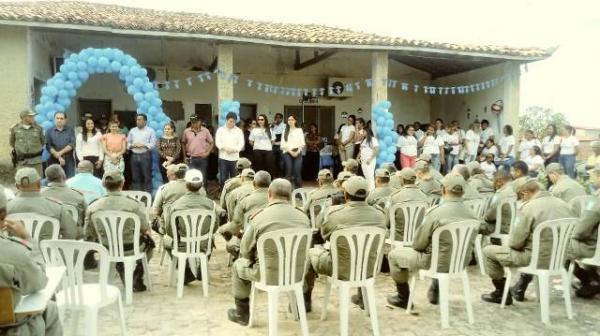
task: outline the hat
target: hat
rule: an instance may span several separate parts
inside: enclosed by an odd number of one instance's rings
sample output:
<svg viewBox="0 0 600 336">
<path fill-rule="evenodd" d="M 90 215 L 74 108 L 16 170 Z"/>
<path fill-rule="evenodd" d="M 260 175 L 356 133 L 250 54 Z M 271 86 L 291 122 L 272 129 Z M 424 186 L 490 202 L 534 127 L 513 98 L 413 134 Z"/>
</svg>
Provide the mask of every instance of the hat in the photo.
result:
<svg viewBox="0 0 600 336">
<path fill-rule="evenodd" d="M 246 158 L 241 158 L 237 160 L 236 164 L 236 168 L 239 169 L 243 169 L 250 168 L 251 166 L 251 161 Z"/>
<path fill-rule="evenodd" d="M 408 168 L 403 168 L 398 174 L 400 177 L 406 180 L 412 180 L 416 179 L 416 174 L 414 170 L 415 169 L 410 168 L 406 167 Z"/>
<path fill-rule="evenodd" d="M 591 143 L 591 147 L 594 148 L 600 148 L 600 141 L 592 141 Z"/>
<path fill-rule="evenodd" d="M 344 191 L 353 196 L 366 197 L 368 190 L 368 186 L 367 182 L 365 178 L 360 176 L 352 176 L 346 181 L 341 185 Z"/>
<path fill-rule="evenodd" d="M 195 184 L 199 184 L 203 182 L 203 176 L 201 171 L 196 169 L 188 169 L 186 173 L 184 179 L 186 183 Z"/>
<path fill-rule="evenodd" d="M 526 176 L 525 176 L 515 179 L 512 184 L 514 192 L 517 193 L 518 193 L 523 186 L 528 182 L 535 179 L 530 178 Z"/>
<path fill-rule="evenodd" d="M 347 160 L 342 162 L 342 166 L 348 169 L 349 170 L 354 170 L 358 168 L 358 162 L 354 159 L 349 159 Z"/>
<path fill-rule="evenodd" d="M 118 170 L 110 170 L 106 172 L 105 172 L 103 176 L 103 181 L 118 182 L 120 182 L 124 180 L 124 178 L 120 171 Z"/>
<path fill-rule="evenodd" d="M 421 154 L 418 158 L 419 161 L 422 161 L 431 162 L 432 159 L 430 154 L 422 153 L 424 154 Z"/>
<path fill-rule="evenodd" d="M 333 180 L 333 176 L 332 172 L 328 169 L 323 169 L 318 172 L 318 180 Z"/>
<path fill-rule="evenodd" d="M 390 176 L 390 172 L 386 169 L 382 168 L 378 168 L 380 169 L 376 169 L 375 173 L 375 177 L 385 177 L 389 178 Z"/>
<path fill-rule="evenodd" d="M 587 172 L 591 173 L 600 173 L 600 163 L 599 163 L 598 164 L 597 163 L 594 167 Z"/>
<path fill-rule="evenodd" d="M 41 178 L 37 171 L 33 168 L 29 167 L 25 167 L 18 170 L 15 175 L 15 180 L 16 184 L 22 185 L 23 184 L 31 184 L 37 182 L 41 180 Z"/>
<path fill-rule="evenodd" d="M 428 162 L 423 160 L 420 160 L 415 163 L 415 168 L 414 166 L 415 171 L 421 171 L 428 170 L 429 168 L 429 164 Z"/>
<path fill-rule="evenodd" d="M 28 108 L 23 110 L 20 113 L 20 117 L 31 116 L 35 116 L 37 113 L 31 109 Z"/>
<path fill-rule="evenodd" d="M 254 178 L 255 172 L 253 169 L 249 168 L 244 168 L 241 174 L 242 177 L 253 178 Z"/>
<path fill-rule="evenodd" d="M 337 179 L 339 181 L 346 181 L 350 178 L 354 176 L 354 175 L 348 172 L 344 171 L 343 171 L 338 174 Z"/>
<path fill-rule="evenodd" d="M 462 176 L 453 174 L 448 174 L 441 180 L 442 184 L 446 189 L 447 190 L 454 193 L 463 193 L 465 189 L 466 183 L 465 179 Z"/>
<path fill-rule="evenodd" d="M 559 163 L 554 162 L 554 163 L 549 164 L 546 168 L 546 172 L 547 174 L 556 173 L 560 174 L 564 171 L 562 167 Z"/>
<path fill-rule="evenodd" d="M 175 171 L 182 172 L 180 171 L 186 172 L 188 170 L 188 166 L 186 164 L 182 163 L 180 164 L 175 165 Z"/>
<path fill-rule="evenodd" d="M 472 161 L 468 163 L 467 166 L 469 173 L 470 174 L 472 175 L 474 170 L 476 169 L 480 169 L 480 165 L 479 162 L 475 161 Z"/>
<path fill-rule="evenodd" d="M 192 122 L 198 121 L 198 116 L 194 114 L 190 116 L 189 120 Z"/>
</svg>

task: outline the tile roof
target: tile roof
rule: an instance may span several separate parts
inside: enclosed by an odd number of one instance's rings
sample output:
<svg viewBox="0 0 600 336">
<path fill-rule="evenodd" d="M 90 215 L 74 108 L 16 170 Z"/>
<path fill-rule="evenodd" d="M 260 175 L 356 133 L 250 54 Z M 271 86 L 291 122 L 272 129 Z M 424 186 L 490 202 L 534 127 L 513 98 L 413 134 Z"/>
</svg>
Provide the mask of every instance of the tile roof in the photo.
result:
<svg viewBox="0 0 600 336">
<path fill-rule="evenodd" d="M 257 21 L 200 14 L 136 8 L 102 4 L 67 1 L 53 2 L 43 1 L 33 2 L 0 2 L 0 20 L 7 24 L 12 22 L 43 24 L 50 26 L 57 24 L 93 27 L 153 33 L 174 33 L 206 35 L 218 40 L 226 38 L 258 43 L 288 45 L 326 45 L 348 49 L 358 48 L 363 49 L 403 50 L 404 49 L 416 51 L 423 50 L 450 54 L 458 52 L 502 58 L 510 58 L 528 60 L 547 58 L 552 54 L 553 49 L 530 48 L 518 48 L 506 46 L 473 45 L 435 42 L 379 35 L 313 24 L 294 24 Z"/>
</svg>

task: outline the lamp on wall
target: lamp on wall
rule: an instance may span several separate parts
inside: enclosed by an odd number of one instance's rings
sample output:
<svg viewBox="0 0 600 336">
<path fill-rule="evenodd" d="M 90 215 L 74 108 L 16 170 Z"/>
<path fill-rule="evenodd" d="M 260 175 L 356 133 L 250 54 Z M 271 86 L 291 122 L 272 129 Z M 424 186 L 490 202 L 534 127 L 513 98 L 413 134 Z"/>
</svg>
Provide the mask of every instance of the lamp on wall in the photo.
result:
<svg viewBox="0 0 600 336">
<path fill-rule="evenodd" d="M 363 111 L 362 108 L 359 107 L 357 110 L 357 114 L 362 114 Z"/>
</svg>

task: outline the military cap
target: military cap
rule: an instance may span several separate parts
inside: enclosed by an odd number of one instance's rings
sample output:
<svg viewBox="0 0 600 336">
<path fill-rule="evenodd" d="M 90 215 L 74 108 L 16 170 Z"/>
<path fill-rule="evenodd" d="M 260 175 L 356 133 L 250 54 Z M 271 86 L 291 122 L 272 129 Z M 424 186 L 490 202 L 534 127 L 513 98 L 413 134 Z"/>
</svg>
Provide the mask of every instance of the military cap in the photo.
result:
<svg viewBox="0 0 600 336">
<path fill-rule="evenodd" d="M 448 174 L 441 180 L 442 184 L 445 188 L 447 190 L 454 193 L 463 193 L 465 188 L 466 182 L 462 176 L 453 174 Z"/>
<path fill-rule="evenodd" d="M 358 162 L 354 159 L 349 159 L 347 160 L 342 162 L 342 166 L 350 170 L 354 170 L 358 168 Z"/>
<path fill-rule="evenodd" d="M 399 173 L 398 175 L 402 178 L 406 180 L 412 180 L 416 179 L 416 174 L 414 170 L 415 169 L 410 168 L 406 167 L 408 168 L 403 168 Z"/>
<path fill-rule="evenodd" d="M 600 163 L 599 163 L 598 164 L 597 163 L 594 167 L 587 172 L 592 173 L 596 174 L 600 173 Z"/>
<path fill-rule="evenodd" d="M 389 178 L 390 176 L 390 172 L 386 169 L 382 168 L 378 168 L 380 169 L 376 169 L 375 173 L 375 177 L 385 177 Z"/>
<path fill-rule="evenodd" d="M 422 161 L 431 162 L 431 158 L 432 159 L 430 154 L 422 153 L 424 154 L 421 154 L 418 158 L 419 161 Z"/>
<path fill-rule="evenodd" d="M 415 167 L 414 169 L 417 171 L 422 171 L 430 169 L 429 168 L 429 163 L 423 160 L 420 160 L 416 162 Z"/>
<path fill-rule="evenodd" d="M 124 180 L 123 174 L 118 170 L 110 170 L 106 172 L 105 172 L 103 176 L 103 181 L 116 182 L 120 182 Z"/>
<path fill-rule="evenodd" d="M 249 168 L 246 168 L 242 171 L 241 176 L 243 177 L 250 178 L 254 178 L 255 172 L 253 169 Z"/>
<path fill-rule="evenodd" d="M 346 181 L 341 185 L 344 191 L 353 196 L 366 197 L 368 190 L 368 186 L 367 182 L 365 178 L 360 176 L 352 176 Z"/>
<path fill-rule="evenodd" d="M 27 116 L 35 116 L 37 113 L 31 109 L 27 108 L 21 111 L 19 115 L 20 115 L 21 118 Z"/>
<path fill-rule="evenodd" d="M 186 164 L 182 163 L 181 164 L 177 164 L 175 168 L 175 171 L 182 172 L 186 172 L 188 170 L 188 166 Z"/>
<path fill-rule="evenodd" d="M 246 158 L 241 158 L 237 160 L 236 164 L 236 168 L 239 169 L 243 169 L 250 168 L 251 166 L 251 161 Z"/>
<path fill-rule="evenodd" d="M 354 175 L 348 172 L 344 171 L 343 171 L 338 174 L 337 179 L 339 181 L 346 181 Z"/>
<path fill-rule="evenodd" d="M 534 180 L 534 179 L 524 176 L 525 177 L 516 178 L 518 179 L 514 180 L 512 184 L 514 192 L 517 193 L 518 193 L 523 186 L 530 181 Z"/>
<path fill-rule="evenodd" d="M 470 174 L 472 175 L 474 170 L 476 169 L 480 169 L 480 165 L 479 162 L 475 161 L 472 161 L 468 163 L 467 166 L 469 173 Z"/>
<path fill-rule="evenodd" d="M 556 173 L 560 174 L 564 172 L 564 170 L 562 166 L 558 163 L 555 162 L 550 164 L 546 167 L 546 172 L 547 174 Z"/>
<path fill-rule="evenodd" d="M 332 172 L 328 169 L 323 169 L 318 172 L 318 180 L 333 180 L 333 176 Z"/>
<path fill-rule="evenodd" d="M 41 178 L 37 171 L 33 168 L 29 167 L 25 167 L 18 170 L 15 175 L 15 180 L 16 184 L 22 185 L 23 184 L 31 184 L 37 182 L 41 180 Z"/>
<path fill-rule="evenodd" d="M 191 169 L 187 171 L 184 179 L 186 183 L 197 184 L 199 184 L 203 182 L 203 176 L 201 171 L 196 169 Z"/>
</svg>

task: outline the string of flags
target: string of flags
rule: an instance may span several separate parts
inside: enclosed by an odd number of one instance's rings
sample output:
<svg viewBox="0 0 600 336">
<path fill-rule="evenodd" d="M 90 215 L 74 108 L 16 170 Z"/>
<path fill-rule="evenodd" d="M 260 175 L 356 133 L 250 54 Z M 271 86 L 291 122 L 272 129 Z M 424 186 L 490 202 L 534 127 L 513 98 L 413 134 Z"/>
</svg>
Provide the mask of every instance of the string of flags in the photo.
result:
<svg viewBox="0 0 600 336">
<path fill-rule="evenodd" d="M 295 96 L 299 97 L 311 95 L 314 97 L 323 96 L 339 96 L 344 92 L 349 93 L 373 86 L 373 79 L 355 80 L 345 83 L 337 82 L 333 85 L 329 87 L 323 87 L 311 88 L 280 86 L 267 83 L 249 78 L 242 79 L 239 75 L 233 73 L 229 74 L 219 68 L 212 72 L 202 72 L 195 76 L 191 76 L 181 79 L 174 79 L 160 82 L 154 81 L 153 83 L 156 89 L 165 90 L 179 89 L 184 85 L 191 86 L 208 82 L 218 77 L 222 80 L 226 80 L 236 85 L 245 85 L 258 91 L 269 94 L 288 96 Z M 398 89 L 403 92 L 410 93 L 420 93 L 428 95 L 463 95 L 470 94 L 486 90 L 494 87 L 505 80 L 507 74 L 496 78 L 484 81 L 460 85 L 448 86 L 439 86 L 393 79 L 384 79 L 382 84 L 387 86 L 390 89 Z"/>
</svg>

